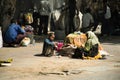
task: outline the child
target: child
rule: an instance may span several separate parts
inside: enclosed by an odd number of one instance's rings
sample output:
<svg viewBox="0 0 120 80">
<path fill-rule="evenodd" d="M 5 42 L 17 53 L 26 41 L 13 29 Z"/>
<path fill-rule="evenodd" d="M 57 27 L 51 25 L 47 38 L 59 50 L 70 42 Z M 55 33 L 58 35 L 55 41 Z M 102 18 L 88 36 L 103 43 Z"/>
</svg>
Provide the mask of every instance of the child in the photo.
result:
<svg viewBox="0 0 120 80">
<path fill-rule="evenodd" d="M 44 40 L 43 48 L 42 55 L 45 56 L 53 56 L 54 54 L 54 50 L 56 46 L 57 45 L 53 42 L 55 37 L 54 32 L 52 32 L 48 34 L 48 38 Z"/>
</svg>

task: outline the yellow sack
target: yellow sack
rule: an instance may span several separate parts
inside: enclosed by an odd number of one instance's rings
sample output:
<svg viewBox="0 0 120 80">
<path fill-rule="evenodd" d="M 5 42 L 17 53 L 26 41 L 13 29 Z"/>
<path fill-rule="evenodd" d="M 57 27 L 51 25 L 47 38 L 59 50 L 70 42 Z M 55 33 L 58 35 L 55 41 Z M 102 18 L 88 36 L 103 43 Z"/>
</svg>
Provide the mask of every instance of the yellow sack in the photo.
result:
<svg viewBox="0 0 120 80">
<path fill-rule="evenodd" d="M 87 38 L 85 34 L 70 34 L 66 37 L 65 42 L 65 43 L 69 43 L 74 45 L 78 47 L 79 48 L 85 45 L 85 44 L 87 40 Z"/>
<path fill-rule="evenodd" d="M 91 60 L 95 60 L 103 58 L 102 57 L 100 53 L 97 53 L 99 54 L 94 57 L 87 57 L 83 56 L 82 55 L 83 59 Z"/>
</svg>

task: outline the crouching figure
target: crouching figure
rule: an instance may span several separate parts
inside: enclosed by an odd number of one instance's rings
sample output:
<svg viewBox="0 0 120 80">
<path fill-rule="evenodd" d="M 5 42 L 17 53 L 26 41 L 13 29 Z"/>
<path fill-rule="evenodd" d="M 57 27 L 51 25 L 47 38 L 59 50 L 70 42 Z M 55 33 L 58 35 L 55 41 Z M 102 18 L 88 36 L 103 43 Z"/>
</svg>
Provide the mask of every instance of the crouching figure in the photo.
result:
<svg viewBox="0 0 120 80">
<path fill-rule="evenodd" d="M 54 51 L 56 46 L 55 42 L 53 42 L 55 37 L 54 32 L 52 32 L 48 34 L 48 39 L 47 37 L 44 41 L 42 55 L 44 56 L 48 56 L 49 57 L 54 55 Z"/>
<path fill-rule="evenodd" d="M 87 35 L 87 39 L 88 38 L 86 43 L 84 49 L 87 54 L 83 54 L 88 57 L 92 57 L 96 59 L 101 58 L 103 57 L 99 54 L 99 49 L 100 51 L 102 47 L 101 46 L 99 41 L 97 37 L 92 31 L 88 31 L 86 35 Z"/>
</svg>

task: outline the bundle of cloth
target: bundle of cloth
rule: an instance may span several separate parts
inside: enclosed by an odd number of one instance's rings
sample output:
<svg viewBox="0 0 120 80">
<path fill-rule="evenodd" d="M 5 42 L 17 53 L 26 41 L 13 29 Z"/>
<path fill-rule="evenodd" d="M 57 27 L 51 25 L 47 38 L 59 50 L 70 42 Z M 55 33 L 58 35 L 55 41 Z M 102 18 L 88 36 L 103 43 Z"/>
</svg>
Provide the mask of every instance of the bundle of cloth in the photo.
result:
<svg viewBox="0 0 120 80">
<path fill-rule="evenodd" d="M 71 44 L 78 47 L 79 48 L 80 48 L 85 45 L 85 44 L 87 40 L 87 36 L 85 34 L 81 33 L 70 33 L 72 34 L 68 34 L 65 39 L 65 44 Z"/>
<path fill-rule="evenodd" d="M 85 44 L 86 45 L 82 45 L 82 48 L 77 48 L 75 52 L 75 56 L 74 54 L 73 59 L 75 57 L 79 58 L 79 57 L 83 59 L 101 59 L 105 58 L 106 55 L 108 55 L 110 54 L 105 51 L 104 50 L 97 37 L 92 31 L 88 31 L 86 34 L 87 38 L 87 40 Z"/>
<path fill-rule="evenodd" d="M 57 50 L 57 53 L 62 56 L 66 56 L 71 57 L 76 54 L 75 53 L 75 52 L 77 48 L 83 48 L 81 47 L 86 45 L 85 44 L 87 40 L 87 39 L 86 35 L 80 32 L 73 32 L 75 33 L 71 33 L 67 35 L 62 46 L 58 49 L 60 50 Z M 59 46 L 58 44 L 57 46 Z"/>
<path fill-rule="evenodd" d="M 60 54 L 57 55 L 65 56 L 72 57 L 72 55 L 74 55 L 75 50 L 77 47 L 71 44 L 65 44 L 58 50 L 56 51 Z"/>
<path fill-rule="evenodd" d="M 108 55 L 110 54 L 105 51 L 104 50 L 99 41 L 97 37 L 92 31 L 88 31 L 88 32 L 84 34 L 84 33 L 79 34 L 73 33 L 68 35 L 65 40 L 64 45 L 65 46 L 61 46 L 63 47 L 58 51 L 60 55 L 65 55 L 69 56 L 73 58 L 77 58 L 88 59 L 101 59 L 105 57 L 107 55 Z"/>
</svg>

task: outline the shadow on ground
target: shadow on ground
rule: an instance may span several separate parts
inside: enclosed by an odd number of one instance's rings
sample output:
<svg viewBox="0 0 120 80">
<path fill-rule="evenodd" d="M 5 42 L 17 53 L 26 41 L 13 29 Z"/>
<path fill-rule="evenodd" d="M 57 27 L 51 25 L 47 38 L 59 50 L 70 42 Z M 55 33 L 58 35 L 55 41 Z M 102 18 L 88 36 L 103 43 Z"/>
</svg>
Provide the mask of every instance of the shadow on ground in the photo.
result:
<svg viewBox="0 0 120 80">
<path fill-rule="evenodd" d="M 108 36 L 104 37 L 99 37 L 99 41 L 104 44 L 105 43 L 109 43 L 110 45 L 114 45 L 118 44 L 116 45 L 120 44 L 120 36 Z"/>
<path fill-rule="evenodd" d="M 42 55 L 42 53 L 38 53 L 33 56 L 38 57 L 44 57 L 46 56 Z"/>
</svg>

